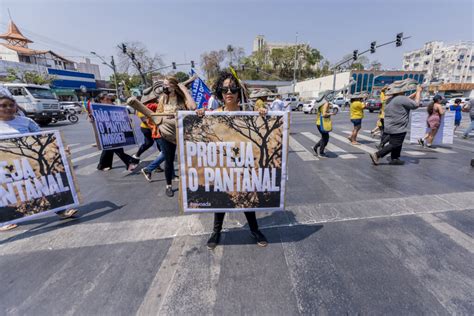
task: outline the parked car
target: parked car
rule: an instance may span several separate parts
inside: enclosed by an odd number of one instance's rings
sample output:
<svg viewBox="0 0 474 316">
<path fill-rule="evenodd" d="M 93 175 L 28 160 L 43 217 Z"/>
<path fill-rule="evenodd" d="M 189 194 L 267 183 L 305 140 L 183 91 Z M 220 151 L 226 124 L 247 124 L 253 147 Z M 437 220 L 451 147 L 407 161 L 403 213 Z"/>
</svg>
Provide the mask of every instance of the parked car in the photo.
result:
<svg viewBox="0 0 474 316">
<path fill-rule="evenodd" d="M 340 109 L 343 105 L 345 107 L 349 107 L 350 105 L 350 103 L 349 99 L 345 98 L 342 96 L 341 96 L 334 99 L 333 104 L 335 104 L 339 106 Z"/>
<path fill-rule="evenodd" d="M 313 99 L 303 105 L 303 112 L 306 114 L 315 114 L 316 112 L 315 105 L 316 101 L 317 100 Z M 336 104 L 333 103 L 329 105 L 333 113 L 337 114 L 340 110 L 340 106 Z"/>
<path fill-rule="evenodd" d="M 303 102 L 298 101 L 298 98 L 294 97 L 287 97 L 289 98 L 285 98 L 283 101 L 286 107 L 290 106 L 292 112 L 293 111 L 302 111 L 303 107 Z"/>
<path fill-rule="evenodd" d="M 365 103 L 366 107 L 369 111 L 371 113 L 377 110 L 380 111 L 382 104 L 381 100 L 379 99 L 371 98 L 373 99 L 368 99 Z"/>
<path fill-rule="evenodd" d="M 432 98 L 422 98 L 424 99 L 420 100 L 420 102 L 419 106 L 422 107 L 426 107 L 432 102 Z"/>
<path fill-rule="evenodd" d="M 59 104 L 61 109 L 66 110 L 73 111 L 72 114 L 76 114 L 74 113 L 81 114 L 83 110 L 83 108 L 79 101 L 61 101 Z"/>
<path fill-rule="evenodd" d="M 333 113 L 336 114 L 341 110 L 341 109 L 340 105 L 339 105 L 335 103 L 331 103 L 330 105 L 330 109 L 331 108 Z"/>
</svg>

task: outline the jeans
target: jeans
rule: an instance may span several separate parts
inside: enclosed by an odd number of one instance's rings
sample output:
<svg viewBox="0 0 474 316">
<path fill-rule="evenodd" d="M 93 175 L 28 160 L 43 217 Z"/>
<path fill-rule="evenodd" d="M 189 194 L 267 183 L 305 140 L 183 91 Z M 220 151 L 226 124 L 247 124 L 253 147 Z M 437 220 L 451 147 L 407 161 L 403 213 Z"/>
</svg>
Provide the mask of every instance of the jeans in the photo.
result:
<svg viewBox="0 0 474 316">
<path fill-rule="evenodd" d="M 321 135 L 321 139 L 319 141 L 315 146 L 315 147 L 319 147 L 319 152 L 322 154 L 324 154 L 325 147 L 326 147 L 329 141 L 329 133 L 322 130 L 320 125 L 317 125 L 317 127 Z"/>
<path fill-rule="evenodd" d="M 176 151 L 176 144 L 173 143 L 168 141 L 161 137 L 162 141 L 162 145 L 161 147 L 164 152 L 165 160 L 165 174 L 166 182 L 167 186 L 172 184 L 172 180 L 174 173 L 174 162 Z"/>
<path fill-rule="evenodd" d="M 165 156 L 164 147 L 162 144 L 162 138 L 157 138 L 159 139 L 155 139 L 155 141 L 157 145 L 158 148 L 161 148 L 161 150 L 160 154 L 156 157 L 154 161 L 148 165 L 145 169 L 150 172 L 151 172 L 158 168 L 165 159 Z"/>
<path fill-rule="evenodd" d="M 123 148 L 119 148 L 117 149 L 103 150 L 100 157 L 99 163 L 97 167 L 97 169 L 101 170 L 105 168 L 112 168 L 113 158 L 114 154 L 115 154 L 123 161 L 127 168 L 128 170 L 129 165 L 132 163 L 138 164 L 139 162 L 140 161 L 136 159 L 125 153 Z"/>
<path fill-rule="evenodd" d="M 244 212 L 245 215 L 249 225 L 250 231 L 255 232 L 259 230 L 255 212 Z M 221 232 L 225 215 L 225 213 L 215 213 L 214 216 L 214 223 L 213 232 L 217 232 L 215 233 Z"/>
<path fill-rule="evenodd" d="M 142 154 L 151 147 L 152 147 L 155 142 L 154 141 L 152 137 L 152 131 L 148 128 L 141 128 L 141 131 L 144 136 L 144 140 L 145 140 L 144 144 L 141 145 L 136 154 L 137 157 L 140 157 L 141 155 Z M 158 143 L 157 146 L 159 146 Z"/>
<path fill-rule="evenodd" d="M 400 158 L 403 142 L 405 138 L 406 134 L 406 131 L 405 133 L 393 134 L 387 134 L 385 135 L 389 135 L 389 144 L 377 152 L 376 153 L 377 157 L 381 158 L 388 154 L 388 153 L 392 153 L 391 154 L 392 161 L 394 159 L 398 159 Z"/>
<path fill-rule="evenodd" d="M 474 120 L 471 120 L 471 121 L 470 125 L 469 125 L 464 133 L 464 136 L 467 137 L 468 137 L 470 132 L 474 129 Z"/>
</svg>

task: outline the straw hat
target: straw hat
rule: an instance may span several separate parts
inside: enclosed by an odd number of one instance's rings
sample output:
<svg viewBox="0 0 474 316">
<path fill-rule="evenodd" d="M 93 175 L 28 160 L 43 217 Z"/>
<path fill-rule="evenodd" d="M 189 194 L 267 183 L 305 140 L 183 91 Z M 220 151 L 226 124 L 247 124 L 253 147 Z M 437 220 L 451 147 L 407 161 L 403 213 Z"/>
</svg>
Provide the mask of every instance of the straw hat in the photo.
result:
<svg viewBox="0 0 474 316">
<path fill-rule="evenodd" d="M 407 79 L 395 81 L 391 84 L 390 84 L 386 90 L 385 94 L 387 95 L 391 95 L 403 93 L 414 90 L 416 90 L 418 83 L 415 79 L 408 78 Z"/>
</svg>

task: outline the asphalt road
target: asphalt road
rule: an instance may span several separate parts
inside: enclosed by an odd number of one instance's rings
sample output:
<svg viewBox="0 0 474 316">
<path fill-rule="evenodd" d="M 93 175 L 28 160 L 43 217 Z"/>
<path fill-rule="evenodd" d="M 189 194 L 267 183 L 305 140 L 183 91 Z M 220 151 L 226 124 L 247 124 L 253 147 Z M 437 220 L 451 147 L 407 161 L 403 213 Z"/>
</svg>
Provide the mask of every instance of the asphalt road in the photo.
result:
<svg viewBox="0 0 474 316">
<path fill-rule="evenodd" d="M 372 165 L 368 156 L 376 142 L 367 131 L 374 128 L 377 114 L 366 113 L 360 139 L 362 146 L 351 146 L 346 139 L 351 128 L 347 112 L 336 115 L 328 151 L 330 158 L 315 158 L 310 150 L 319 134 L 314 124 L 315 116 L 293 112 L 289 159 L 289 179 L 285 212 L 258 214 L 259 223 L 270 244 L 265 248 L 258 248 L 249 236 L 244 214 L 227 214 L 222 245 L 209 252 L 205 245 L 212 226 L 212 214 L 179 215 L 177 197 L 165 197 L 164 174 L 155 174 L 149 184 L 139 172 L 128 173 L 120 161 L 115 161 L 112 171 L 102 172 L 95 170 L 100 152 L 92 145 L 94 139 L 90 125 L 82 116 L 78 125 L 60 124 L 51 127 L 62 131 L 72 150 L 73 162 L 83 200 L 78 218 L 61 221 L 52 216 L 26 222 L 14 231 L 0 233 L 0 315 L 151 315 L 248 314 L 252 315 L 339 314 L 393 314 L 474 315 L 474 170 L 469 164 L 474 155 L 474 134 L 467 140 L 456 137 L 453 145 L 432 149 L 406 144 L 401 158 L 407 162 L 404 166 Z M 144 154 L 141 166 L 148 164 L 157 153 L 150 150 Z M 137 148 L 129 148 L 127 152 L 134 153 Z M 465 116 L 463 126 L 469 122 Z"/>
</svg>

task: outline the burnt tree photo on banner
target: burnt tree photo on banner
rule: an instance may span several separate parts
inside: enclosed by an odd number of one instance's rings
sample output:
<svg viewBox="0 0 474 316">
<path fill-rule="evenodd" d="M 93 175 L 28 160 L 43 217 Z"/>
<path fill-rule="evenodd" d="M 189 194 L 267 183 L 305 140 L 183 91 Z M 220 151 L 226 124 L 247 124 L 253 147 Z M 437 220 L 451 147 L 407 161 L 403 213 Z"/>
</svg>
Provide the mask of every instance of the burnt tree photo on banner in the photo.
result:
<svg viewBox="0 0 474 316">
<path fill-rule="evenodd" d="M 27 217 L 31 217 L 46 213 L 60 211 L 79 204 L 78 194 L 75 187 L 71 170 L 65 152 L 59 132 L 54 131 L 43 132 L 0 137 L 0 223 L 13 223 L 21 221 Z"/>
<path fill-rule="evenodd" d="M 204 117 L 199 117 L 193 112 L 179 112 L 178 118 L 180 165 L 181 184 L 180 189 L 181 204 L 183 212 L 207 211 L 211 212 L 232 211 L 276 211 L 284 209 L 285 188 L 287 173 L 286 163 L 288 138 L 288 115 L 284 112 L 272 112 L 265 116 L 261 116 L 255 112 L 206 112 Z"/>
</svg>

